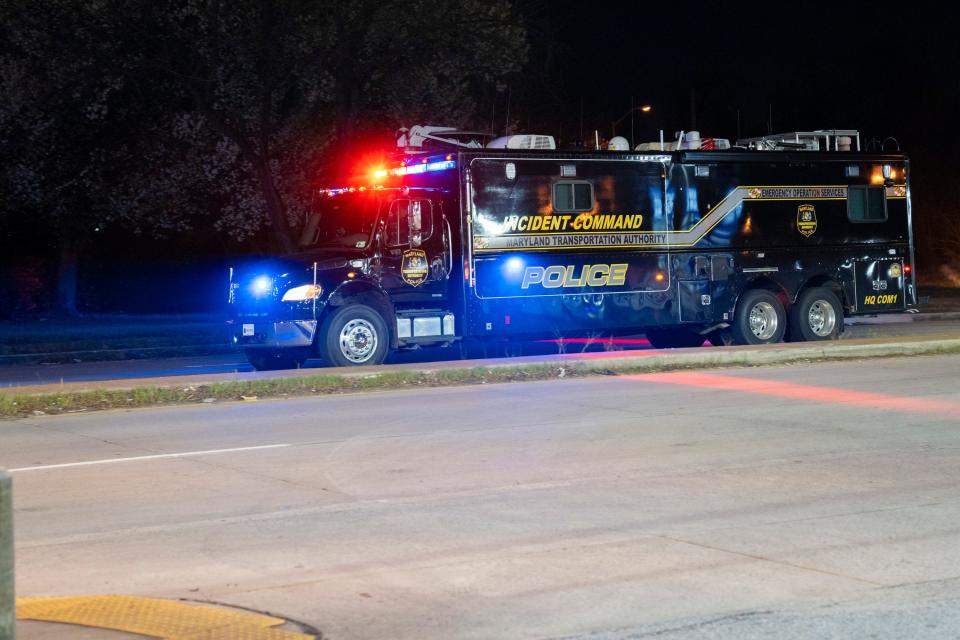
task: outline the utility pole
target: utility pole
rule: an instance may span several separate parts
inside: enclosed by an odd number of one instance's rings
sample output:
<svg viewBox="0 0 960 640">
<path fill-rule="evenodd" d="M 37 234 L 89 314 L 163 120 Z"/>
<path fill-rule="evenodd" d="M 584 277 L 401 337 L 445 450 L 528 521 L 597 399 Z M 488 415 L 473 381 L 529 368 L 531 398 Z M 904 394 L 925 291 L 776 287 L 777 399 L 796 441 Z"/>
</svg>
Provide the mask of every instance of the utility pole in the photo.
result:
<svg viewBox="0 0 960 640">
<path fill-rule="evenodd" d="M 508 90 L 506 112 L 505 135 L 510 135 L 509 127 L 510 129 L 510 115 L 511 99 L 512 89 L 508 85 Z"/>
<path fill-rule="evenodd" d="M 583 127 L 584 105 L 584 99 L 581 95 L 580 104 L 580 109 L 579 132 L 579 138 L 582 144 L 583 140 Z"/>
<path fill-rule="evenodd" d="M 696 110 L 695 93 L 695 89 L 691 87 L 690 92 L 690 101 L 691 123 L 690 130 L 692 131 L 696 130 Z"/>
</svg>

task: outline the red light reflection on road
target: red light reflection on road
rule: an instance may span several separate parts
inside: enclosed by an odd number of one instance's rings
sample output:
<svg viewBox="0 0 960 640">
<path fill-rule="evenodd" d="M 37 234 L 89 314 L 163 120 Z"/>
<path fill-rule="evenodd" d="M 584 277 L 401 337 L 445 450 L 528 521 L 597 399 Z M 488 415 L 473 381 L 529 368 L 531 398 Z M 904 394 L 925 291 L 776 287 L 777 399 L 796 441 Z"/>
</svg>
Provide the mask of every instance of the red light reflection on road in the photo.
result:
<svg viewBox="0 0 960 640">
<path fill-rule="evenodd" d="M 572 344 L 595 344 L 599 346 L 606 344 L 625 346 L 650 346 L 650 342 L 645 339 L 631 339 L 623 338 L 605 339 L 601 340 L 585 338 L 562 338 L 560 339 L 552 339 L 538 340 L 539 343 Z"/>
<path fill-rule="evenodd" d="M 913 413 L 929 413 L 944 414 L 960 420 L 960 403 L 934 399 L 913 397 L 799 384 L 742 377 L 694 372 L 671 372 L 666 373 L 631 375 L 622 377 L 639 381 L 698 387 L 706 389 L 728 391 L 809 401 L 824 404 L 835 404 L 880 410 L 889 410 Z"/>
</svg>

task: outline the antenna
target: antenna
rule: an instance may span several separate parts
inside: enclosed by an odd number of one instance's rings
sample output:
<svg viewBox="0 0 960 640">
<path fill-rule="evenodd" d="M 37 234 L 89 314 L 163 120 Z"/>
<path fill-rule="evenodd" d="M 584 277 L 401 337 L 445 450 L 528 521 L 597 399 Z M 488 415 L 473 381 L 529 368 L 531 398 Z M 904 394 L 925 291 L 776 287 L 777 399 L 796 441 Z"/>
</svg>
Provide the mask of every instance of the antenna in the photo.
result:
<svg viewBox="0 0 960 640">
<path fill-rule="evenodd" d="M 506 108 L 506 118 L 504 134 L 509 134 L 510 122 L 510 112 L 511 102 L 512 88 L 508 87 L 507 103 Z"/>
</svg>

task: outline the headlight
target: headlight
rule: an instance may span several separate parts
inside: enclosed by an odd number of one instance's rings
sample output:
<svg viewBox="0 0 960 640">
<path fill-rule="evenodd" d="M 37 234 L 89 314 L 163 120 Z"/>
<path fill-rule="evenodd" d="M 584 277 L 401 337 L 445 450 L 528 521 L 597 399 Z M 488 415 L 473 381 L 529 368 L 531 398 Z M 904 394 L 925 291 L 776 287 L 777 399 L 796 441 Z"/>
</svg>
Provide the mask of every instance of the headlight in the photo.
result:
<svg viewBox="0 0 960 640">
<path fill-rule="evenodd" d="M 299 302 L 311 300 L 319 297 L 322 291 L 322 287 L 318 285 L 303 285 L 289 289 L 285 292 L 282 298 L 282 302 Z"/>
</svg>

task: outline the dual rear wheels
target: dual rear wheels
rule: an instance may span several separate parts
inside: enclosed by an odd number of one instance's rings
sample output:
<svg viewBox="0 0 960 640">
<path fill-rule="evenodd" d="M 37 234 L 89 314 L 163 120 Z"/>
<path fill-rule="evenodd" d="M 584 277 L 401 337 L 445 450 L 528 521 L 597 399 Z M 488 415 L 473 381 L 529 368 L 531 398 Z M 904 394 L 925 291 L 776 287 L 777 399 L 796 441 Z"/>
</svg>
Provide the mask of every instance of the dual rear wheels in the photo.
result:
<svg viewBox="0 0 960 640">
<path fill-rule="evenodd" d="M 739 301 L 730 327 L 715 330 L 703 335 L 684 327 L 651 327 L 645 333 L 653 348 L 679 348 L 700 346 L 705 339 L 715 346 L 771 344 L 785 339 L 792 342 L 834 340 L 838 338 L 843 326 L 843 307 L 837 295 L 827 288 L 817 287 L 805 290 L 787 311 L 779 295 L 767 290 L 757 289 L 746 291 Z"/>
<path fill-rule="evenodd" d="M 730 331 L 734 344 L 765 344 L 778 342 L 785 338 L 791 341 L 811 341 L 834 340 L 838 338 L 843 325 L 843 309 L 839 298 L 829 289 L 818 287 L 805 290 L 787 312 L 780 298 L 774 292 L 759 289 L 747 291 L 738 303 Z"/>
</svg>

